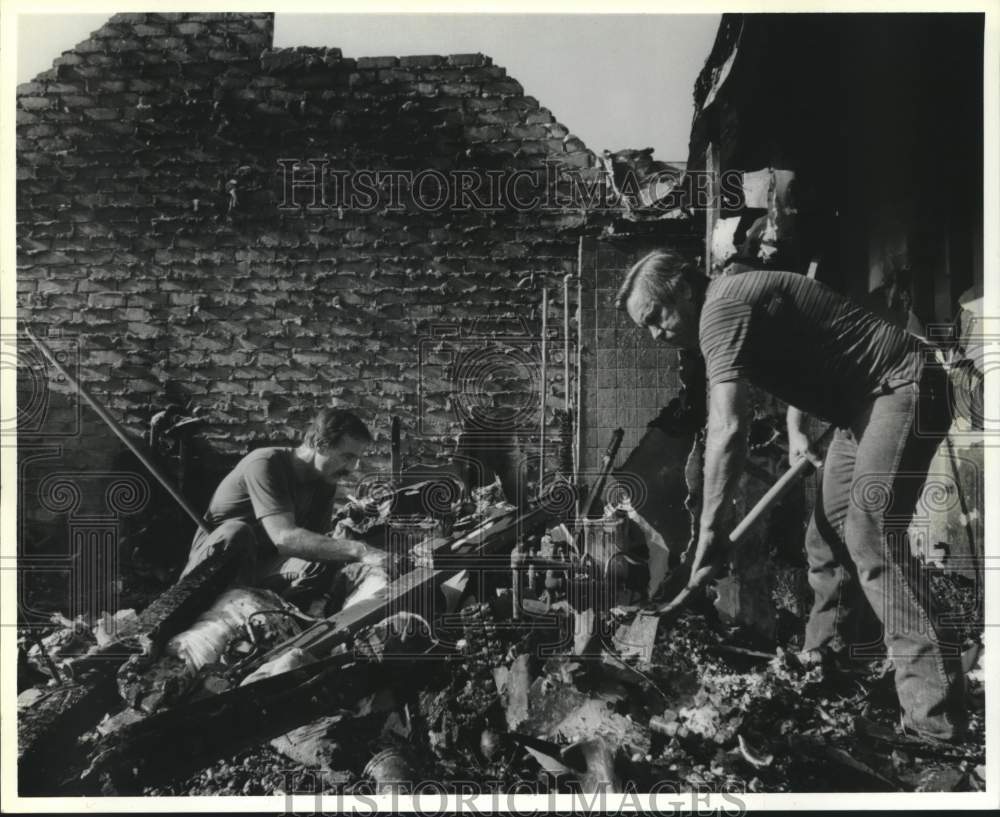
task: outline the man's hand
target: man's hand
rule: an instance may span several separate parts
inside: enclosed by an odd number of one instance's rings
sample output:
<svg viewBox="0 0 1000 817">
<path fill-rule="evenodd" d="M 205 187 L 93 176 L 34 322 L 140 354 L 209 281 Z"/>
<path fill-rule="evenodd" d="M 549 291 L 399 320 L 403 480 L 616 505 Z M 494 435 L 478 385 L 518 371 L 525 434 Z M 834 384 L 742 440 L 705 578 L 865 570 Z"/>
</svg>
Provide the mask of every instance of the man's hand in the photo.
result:
<svg viewBox="0 0 1000 817">
<path fill-rule="evenodd" d="M 723 566 L 728 555 L 728 540 L 721 536 L 710 532 L 702 531 L 697 546 L 694 559 L 691 566 L 687 586 L 691 590 L 700 589 L 713 579 Z"/>
<path fill-rule="evenodd" d="M 806 434 L 799 430 L 790 428 L 788 431 L 789 449 L 789 466 L 795 466 L 804 458 L 808 459 L 814 467 L 820 468 L 824 462 L 813 446 L 810 440 Z"/>
<path fill-rule="evenodd" d="M 377 567 L 382 569 L 386 569 L 388 562 L 388 554 L 382 550 L 368 546 L 364 546 L 359 560 L 362 564 Z"/>
<path fill-rule="evenodd" d="M 263 527 L 280 554 L 285 557 L 294 556 L 310 561 L 342 563 L 365 561 L 366 555 L 371 550 L 363 542 L 353 539 L 329 536 L 311 531 L 296 525 L 292 513 L 270 515 L 261 519 Z M 369 556 L 367 563 L 376 563 L 381 566 L 384 562 L 384 553 L 381 557 Z"/>
<path fill-rule="evenodd" d="M 728 541 L 720 536 L 703 531 L 699 538 L 693 559 L 687 550 L 680 566 L 669 574 L 663 585 L 663 591 L 670 600 L 656 609 L 657 615 L 664 615 L 677 611 L 690 603 L 691 599 L 715 577 L 724 564 L 728 555 Z"/>
</svg>

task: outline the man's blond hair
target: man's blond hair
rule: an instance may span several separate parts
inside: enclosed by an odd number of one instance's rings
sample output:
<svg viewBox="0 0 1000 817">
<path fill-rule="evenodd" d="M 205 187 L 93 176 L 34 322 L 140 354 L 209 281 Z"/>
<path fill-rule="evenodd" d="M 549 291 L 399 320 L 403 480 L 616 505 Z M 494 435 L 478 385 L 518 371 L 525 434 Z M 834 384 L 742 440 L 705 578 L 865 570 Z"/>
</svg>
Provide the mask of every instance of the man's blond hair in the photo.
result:
<svg viewBox="0 0 1000 817">
<path fill-rule="evenodd" d="M 686 283 L 694 297 L 700 299 L 707 282 L 695 265 L 675 251 L 663 249 L 658 249 L 649 253 L 631 267 L 616 296 L 615 305 L 617 309 L 624 309 L 633 292 L 640 292 L 644 294 L 650 306 L 673 303 L 679 298 L 678 290 L 681 283 Z"/>
</svg>

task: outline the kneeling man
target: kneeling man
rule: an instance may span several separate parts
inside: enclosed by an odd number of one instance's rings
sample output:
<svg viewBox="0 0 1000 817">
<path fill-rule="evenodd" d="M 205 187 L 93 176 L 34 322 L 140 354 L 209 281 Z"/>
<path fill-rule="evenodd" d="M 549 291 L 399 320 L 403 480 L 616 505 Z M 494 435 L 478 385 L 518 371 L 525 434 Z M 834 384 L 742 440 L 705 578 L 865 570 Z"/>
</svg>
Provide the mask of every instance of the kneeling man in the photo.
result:
<svg viewBox="0 0 1000 817">
<path fill-rule="evenodd" d="M 337 482 L 358 467 L 363 449 L 373 438 L 364 423 L 354 414 L 345 410 L 326 408 L 317 413 L 299 447 L 264 447 L 248 453 L 222 481 L 212 497 L 204 518 L 212 532 L 208 534 L 200 530 L 196 533 L 182 577 L 216 551 L 235 547 L 246 553 L 240 577 L 245 582 L 281 593 L 317 582 L 328 564 L 358 563 L 382 567 L 386 558 L 384 552 L 355 540 L 336 539 L 324 534 L 331 526 Z"/>
</svg>

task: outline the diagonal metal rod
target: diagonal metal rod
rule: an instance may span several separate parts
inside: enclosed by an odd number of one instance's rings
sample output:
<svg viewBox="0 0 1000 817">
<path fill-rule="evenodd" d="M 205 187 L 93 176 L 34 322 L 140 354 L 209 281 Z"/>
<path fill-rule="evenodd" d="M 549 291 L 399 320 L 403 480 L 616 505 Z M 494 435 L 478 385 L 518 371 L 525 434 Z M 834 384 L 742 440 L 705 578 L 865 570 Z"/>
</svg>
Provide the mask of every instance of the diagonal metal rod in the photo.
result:
<svg viewBox="0 0 1000 817">
<path fill-rule="evenodd" d="M 211 533 L 211 529 L 184 496 L 175 488 L 167 477 L 152 460 L 136 443 L 101 404 L 87 392 L 83 385 L 78 382 L 58 360 L 51 349 L 29 329 L 25 328 L 24 333 L 40 351 L 48 361 L 67 381 L 75 390 L 91 407 L 121 441 L 139 460 L 152 475 L 166 490 L 205 534 Z"/>
<path fill-rule="evenodd" d="M 582 507 L 577 508 L 576 527 L 578 534 L 582 526 L 582 520 L 588 517 L 594 503 L 603 490 L 606 481 L 613 468 L 615 460 L 624 437 L 624 430 L 619 427 L 612 433 L 612 437 L 602 458 L 601 470 L 597 479 L 591 487 Z"/>
<path fill-rule="evenodd" d="M 541 344 L 540 389 L 540 410 L 538 487 L 537 494 L 540 499 L 543 495 L 543 489 L 545 462 L 546 426 L 547 370 L 548 298 L 548 288 L 542 288 L 541 315 Z"/>
</svg>

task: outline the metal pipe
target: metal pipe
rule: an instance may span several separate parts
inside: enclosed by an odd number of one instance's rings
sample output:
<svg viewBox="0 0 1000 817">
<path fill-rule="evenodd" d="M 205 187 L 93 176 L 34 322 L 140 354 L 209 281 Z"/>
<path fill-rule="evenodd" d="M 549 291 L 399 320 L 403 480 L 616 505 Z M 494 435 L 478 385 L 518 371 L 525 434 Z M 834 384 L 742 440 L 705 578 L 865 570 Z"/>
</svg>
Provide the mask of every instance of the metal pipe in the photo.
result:
<svg viewBox="0 0 1000 817">
<path fill-rule="evenodd" d="M 571 348 L 570 335 L 570 280 L 574 277 L 574 273 L 567 273 L 563 279 L 563 292 L 564 342 L 563 348 L 564 370 L 564 396 L 566 415 L 566 421 L 569 431 L 569 440 L 561 439 L 561 447 L 568 445 L 570 454 L 571 480 L 575 480 L 575 475 L 577 471 L 575 448 L 575 429 L 577 421 L 570 378 L 570 352 Z"/>
<path fill-rule="evenodd" d="M 602 463 L 600 475 L 591 488 L 582 508 L 578 509 L 577 528 L 578 533 L 582 524 L 582 520 L 589 515 L 591 508 L 603 489 L 606 480 L 611 471 L 624 436 L 624 430 L 619 427 L 614 432 L 602 459 Z"/>
<path fill-rule="evenodd" d="M 510 560 L 512 587 L 512 616 L 514 620 L 521 620 L 521 604 L 522 600 L 520 571 L 523 561 L 524 548 L 523 543 L 519 541 L 511 552 Z"/>
<path fill-rule="evenodd" d="M 569 281 L 574 277 L 573 273 L 567 273 L 563 279 L 563 306 L 564 328 L 564 396 L 566 413 L 570 414 L 572 407 L 572 403 L 570 387 L 570 328 L 569 305 Z"/>
<path fill-rule="evenodd" d="M 391 475 L 393 483 L 398 485 L 401 480 L 402 463 L 401 462 L 401 443 L 400 420 L 398 416 L 391 417 Z"/>
<path fill-rule="evenodd" d="M 543 494 L 545 455 L 546 420 L 547 364 L 547 335 L 548 289 L 544 287 L 542 291 L 541 368 L 540 401 L 540 428 L 539 451 L 538 496 L 540 500 Z"/>
<path fill-rule="evenodd" d="M 583 418 L 582 401 L 582 337 L 583 271 L 583 239 L 581 235 L 578 250 L 577 301 L 577 326 L 576 373 L 575 430 L 574 483 L 578 485 L 580 481 L 580 471 L 582 467 L 582 422 Z"/>
<path fill-rule="evenodd" d="M 83 386 L 75 380 L 65 367 L 59 362 L 50 348 L 29 329 L 25 328 L 24 332 L 51 364 L 67 381 L 91 407 L 130 451 L 134 454 L 150 473 L 166 490 L 204 533 L 209 534 L 212 530 L 183 495 L 179 493 L 148 455 L 144 452 L 99 402 L 89 394 Z"/>
</svg>

